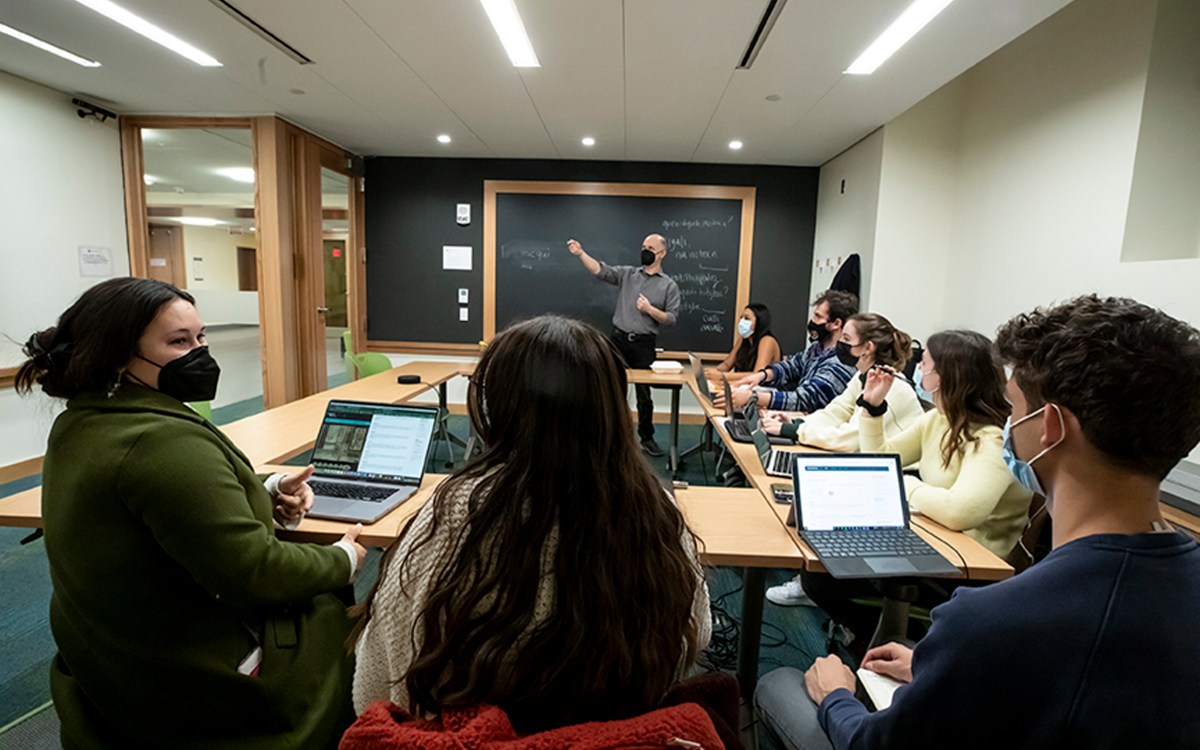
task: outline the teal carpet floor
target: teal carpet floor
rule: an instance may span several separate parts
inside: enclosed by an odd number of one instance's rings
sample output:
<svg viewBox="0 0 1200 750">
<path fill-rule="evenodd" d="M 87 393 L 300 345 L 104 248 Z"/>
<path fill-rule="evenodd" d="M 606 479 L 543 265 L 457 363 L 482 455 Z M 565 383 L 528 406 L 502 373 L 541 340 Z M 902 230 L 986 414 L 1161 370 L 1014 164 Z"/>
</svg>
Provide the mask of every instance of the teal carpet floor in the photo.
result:
<svg viewBox="0 0 1200 750">
<path fill-rule="evenodd" d="M 29 529 L 0 528 L 0 729 L 0 750 L 42 747 L 38 742 L 56 737 L 57 723 L 49 704 L 48 666 L 55 650 L 48 623 L 48 608 L 51 589 L 44 546 L 40 538 L 24 545 L 20 542 L 31 534 Z M 825 649 L 820 627 L 824 617 L 822 611 L 804 607 L 781 608 L 766 602 L 759 665 L 760 675 L 782 664 L 805 668 Z M 717 617 L 709 660 L 733 670 L 741 608 L 741 569 L 713 568 L 708 575 L 711 596 Z M 684 463 L 679 478 L 693 485 L 716 485 L 713 453 L 693 453 Z M 221 425 L 262 410 L 261 398 L 215 409 L 214 421 Z M 379 552 L 372 551 L 355 587 L 361 599 L 378 575 Z M 40 475 L 0 486 L 0 498 L 40 484 Z M 682 425 L 679 444 L 683 450 L 699 441 L 700 426 Z M 450 416 L 450 431 L 464 439 L 468 429 L 466 417 Z M 444 446 L 430 458 L 429 471 L 445 471 L 446 452 Z M 787 570 L 768 571 L 767 585 L 784 582 L 793 574 Z M 657 439 L 661 446 L 668 446 L 668 427 L 659 425 Z M 654 460 L 664 478 L 668 476 L 663 459 Z M 308 456 L 299 456 L 291 463 L 304 464 Z M 455 448 L 456 459 L 461 459 L 461 448 Z"/>
</svg>

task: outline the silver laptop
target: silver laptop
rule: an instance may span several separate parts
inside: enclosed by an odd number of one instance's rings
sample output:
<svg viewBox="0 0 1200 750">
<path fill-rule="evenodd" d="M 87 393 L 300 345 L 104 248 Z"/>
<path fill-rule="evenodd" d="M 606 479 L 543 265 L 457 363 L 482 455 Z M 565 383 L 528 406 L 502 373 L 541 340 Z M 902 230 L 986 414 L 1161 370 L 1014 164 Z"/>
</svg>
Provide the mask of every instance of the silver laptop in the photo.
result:
<svg viewBox="0 0 1200 750">
<path fill-rule="evenodd" d="M 437 418 L 437 409 L 433 407 L 332 400 L 327 406 L 311 459 L 316 470 L 309 482 L 316 496 L 309 516 L 371 524 L 403 502 L 418 489 L 423 478 Z"/>
<path fill-rule="evenodd" d="M 688 357 L 693 378 L 695 382 L 697 392 L 711 407 L 712 403 L 712 393 L 710 392 L 708 382 L 704 374 L 704 370 L 702 360 L 692 352 L 688 352 Z"/>
<path fill-rule="evenodd" d="M 755 429 L 751 433 L 759 459 L 765 472 L 769 475 L 779 477 L 792 478 L 792 461 L 797 452 L 780 450 L 773 447 L 768 436 L 756 421 Z"/>
<path fill-rule="evenodd" d="M 899 456 L 895 454 L 842 454 L 797 452 L 793 454 L 795 512 L 799 534 L 820 559 L 834 578 L 877 578 L 907 576 L 961 576 L 959 569 L 943 557 L 909 527 L 909 517 Z"/>
</svg>

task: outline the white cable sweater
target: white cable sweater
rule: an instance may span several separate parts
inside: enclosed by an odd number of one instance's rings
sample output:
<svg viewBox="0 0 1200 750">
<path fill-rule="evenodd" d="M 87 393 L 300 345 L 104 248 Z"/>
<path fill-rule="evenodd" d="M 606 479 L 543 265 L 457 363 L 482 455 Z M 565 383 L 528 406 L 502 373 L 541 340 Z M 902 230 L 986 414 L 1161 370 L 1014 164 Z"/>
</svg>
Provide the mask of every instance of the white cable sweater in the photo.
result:
<svg viewBox="0 0 1200 750">
<path fill-rule="evenodd" d="M 356 712 L 361 714 L 370 703 L 380 700 L 387 700 L 406 708 L 409 698 L 404 681 L 422 638 L 420 616 L 428 602 L 429 588 L 435 573 L 459 550 L 468 516 L 468 498 L 476 482 L 466 482 L 447 498 L 436 536 L 420 546 L 410 555 L 414 542 L 425 538 L 434 519 L 434 504 L 430 501 L 418 513 L 407 533 L 397 542 L 400 546 L 387 569 L 381 572 L 382 580 L 372 604 L 370 619 L 356 646 L 356 663 L 353 684 L 353 701 Z M 530 629 L 547 619 L 553 608 L 553 580 L 549 574 L 558 538 L 554 532 L 542 554 L 543 574 L 536 597 L 534 617 Z M 697 563 L 698 580 L 692 613 L 697 624 L 699 649 L 706 648 L 711 637 L 711 618 L 707 588 L 701 569 Z M 697 555 L 690 535 L 685 534 L 682 542 L 694 561 Z M 481 612 L 491 604 L 486 596 L 478 605 Z M 680 664 L 680 677 L 690 665 Z M 407 563 L 402 571 L 401 562 Z"/>
<path fill-rule="evenodd" d="M 971 425 L 976 440 L 955 454 L 947 467 L 942 464 L 941 447 L 943 438 L 949 430 L 949 422 L 938 409 L 927 411 L 916 424 L 890 438 L 885 438 L 882 417 L 863 416 L 860 420 L 860 441 L 862 452 L 897 452 L 904 467 L 919 462 L 920 479 L 906 475 L 904 479 L 910 508 L 953 530 L 965 532 L 1000 557 L 1005 557 L 1015 545 L 1027 522 L 1031 493 L 1018 484 L 1003 460 L 1001 429 L 994 426 Z"/>
<path fill-rule="evenodd" d="M 798 443 L 836 452 L 855 452 L 859 450 L 859 416 L 863 410 L 856 404 L 864 389 L 860 375 L 850 380 L 845 390 L 825 407 L 807 416 L 801 424 L 797 425 L 795 438 Z M 913 388 L 904 383 L 896 382 L 887 396 L 888 410 L 881 418 L 885 436 L 891 438 L 917 422 L 924 412 Z"/>
</svg>

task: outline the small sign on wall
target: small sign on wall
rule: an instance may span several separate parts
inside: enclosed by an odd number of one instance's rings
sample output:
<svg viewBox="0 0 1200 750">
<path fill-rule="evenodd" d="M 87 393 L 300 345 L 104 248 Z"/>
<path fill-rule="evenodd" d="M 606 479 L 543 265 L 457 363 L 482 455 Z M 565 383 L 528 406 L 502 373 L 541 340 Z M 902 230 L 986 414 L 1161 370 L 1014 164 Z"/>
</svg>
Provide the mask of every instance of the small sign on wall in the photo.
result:
<svg viewBox="0 0 1200 750">
<path fill-rule="evenodd" d="M 204 280 L 204 258 L 199 256 L 193 256 L 193 280 L 199 282 Z"/>
<path fill-rule="evenodd" d="M 78 246 L 79 266 L 80 275 L 84 277 L 111 277 L 113 272 L 111 248 L 99 246 Z"/>
<path fill-rule="evenodd" d="M 442 247 L 443 255 L 443 270 L 463 270 L 468 271 L 472 270 L 472 246 L 456 246 L 446 245 Z"/>
</svg>

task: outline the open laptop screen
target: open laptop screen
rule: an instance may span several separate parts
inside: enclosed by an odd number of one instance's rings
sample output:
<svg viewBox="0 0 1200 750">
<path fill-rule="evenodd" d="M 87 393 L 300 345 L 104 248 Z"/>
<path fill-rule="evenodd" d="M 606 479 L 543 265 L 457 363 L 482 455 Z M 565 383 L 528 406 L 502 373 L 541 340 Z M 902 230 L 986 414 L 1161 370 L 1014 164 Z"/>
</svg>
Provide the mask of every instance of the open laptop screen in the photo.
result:
<svg viewBox="0 0 1200 750">
<path fill-rule="evenodd" d="M 328 477 L 375 480 L 402 483 L 412 483 L 421 480 L 432 437 L 436 410 L 430 407 L 400 406 L 335 400 L 329 403 L 311 458 L 317 474 Z"/>
<path fill-rule="evenodd" d="M 803 454 L 797 454 L 793 477 L 800 522 L 804 530 L 813 531 L 871 528 L 901 528 L 907 525 L 905 498 L 898 455 L 888 454 Z"/>
<path fill-rule="evenodd" d="M 702 361 L 693 353 L 689 351 L 688 355 L 691 372 L 697 389 L 697 394 L 711 405 L 711 400 L 708 382 L 704 375 Z"/>
</svg>

